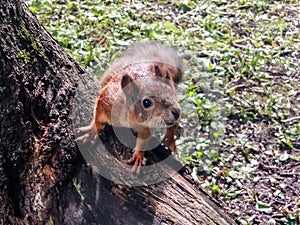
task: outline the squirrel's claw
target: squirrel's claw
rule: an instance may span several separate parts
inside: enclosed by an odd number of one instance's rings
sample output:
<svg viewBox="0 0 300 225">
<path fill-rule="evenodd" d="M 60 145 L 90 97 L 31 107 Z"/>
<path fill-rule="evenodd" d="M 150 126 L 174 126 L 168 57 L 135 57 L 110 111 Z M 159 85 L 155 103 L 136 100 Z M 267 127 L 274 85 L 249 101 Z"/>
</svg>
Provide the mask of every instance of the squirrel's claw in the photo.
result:
<svg viewBox="0 0 300 225">
<path fill-rule="evenodd" d="M 134 164 L 131 170 L 131 172 L 136 172 L 138 175 L 140 172 L 142 164 L 144 166 L 145 166 L 147 161 L 147 160 L 144 156 L 144 152 L 142 151 L 135 151 L 131 158 L 125 162 L 129 164 L 133 162 L 134 162 Z"/>
<path fill-rule="evenodd" d="M 90 139 L 92 143 L 94 143 L 97 137 L 97 133 L 96 130 L 88 126 L 89 127 L 84 127 L 78 128 L 77 127 L 76 132 L 80 133 L 84 132 L 86 133 L 76 138 L 75 141 L 82 141 L 80 142 L 85 143 L 89 141 Z"/>
</svg>

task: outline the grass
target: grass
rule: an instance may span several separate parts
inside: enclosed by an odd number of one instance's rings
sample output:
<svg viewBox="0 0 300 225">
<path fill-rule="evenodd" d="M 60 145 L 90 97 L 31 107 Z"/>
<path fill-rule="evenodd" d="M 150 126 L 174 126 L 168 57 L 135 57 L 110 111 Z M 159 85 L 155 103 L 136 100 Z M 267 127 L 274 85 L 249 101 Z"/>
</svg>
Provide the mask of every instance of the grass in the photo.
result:
<svg viewBox="0 0 300 225">
<path fill-rule="evenodd" d="M 53 36 L 68 52 L 92 73 L 99 77 L 123 49 L 133 42 L 144 40 L 154 40 L 167 43 L 177 48 L 180 53 L 189 52 L 195 54 L 186 65 L 185 83 L 180 87 L 188 97 L 183 102 L 183 110 L 187 116 L 183 117 L 183 134 L 179 142 L 178 158 L 184 163 L 190 164 L 193 168 L 193 177 L 212 195 L 219 200 L 222 206 L 241 224 L 299 224 L 300 186 L 300 62 L 299 1 L 266 1 L 250 0 L 228 1 L 221 0 L 199 1 L 109 1 L 70 1 L 66 3 L 59 0 L 25 0 L 30 8 Z"/>
</svg>

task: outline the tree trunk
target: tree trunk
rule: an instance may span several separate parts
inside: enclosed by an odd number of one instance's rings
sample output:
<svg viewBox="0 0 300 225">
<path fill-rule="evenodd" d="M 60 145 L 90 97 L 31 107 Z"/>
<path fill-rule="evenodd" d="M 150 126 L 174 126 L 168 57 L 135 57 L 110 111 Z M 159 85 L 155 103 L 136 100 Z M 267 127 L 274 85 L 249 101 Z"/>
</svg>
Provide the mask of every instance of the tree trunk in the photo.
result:
<svg viewBox="0 0 300 225">
<path fill-rule="evenodd" d="M 102 224 L 106 225 L 113 224 L 231 224 L 235 223 L 192 183 L 191 179 L 186 180 L 170 167 L 163 167 L 164 173 L 173 175 L 164 181 L 146 186 L 137 186 L 131 183 L 113 182 L 108 178 L 113 175 L 101 176 L 102 168 L 98 172 L 92 169 L 93 165 L 88 165 L 79 150 L 80 146 L 76 144 L 73 130 L 73 126 L 90 122 L 93 111 L 92 105 L 99 90 L 98 82 L 83 69 L 67 54 L 60 47 L 40 24 L 35 17 L 20 0 L 0 0 L 0 7 L 0 133 L 0 224 Z M 129 158 L 131 151 L 120 144 L 111 127 L 107 127 L 100 136 L 106 147 L 109 157 L 114 156 L 119 159 Z M 166 151 L 162 146 L 158 146 L 152 153 L 148 153 L 149 161 L 153 163 L 166 158 L 171 158 L 170 165 L 177 168 L 180 164 L 168 155 Z M 76 105 L 82 109 L 73 113 Z M 118 172 L 123 173 L 120 168 L 114 168 Z M 90 145 L 87 150 L 97 148 Z M 181 168 L 181 174 L 188 175 Z"/>
</svg>

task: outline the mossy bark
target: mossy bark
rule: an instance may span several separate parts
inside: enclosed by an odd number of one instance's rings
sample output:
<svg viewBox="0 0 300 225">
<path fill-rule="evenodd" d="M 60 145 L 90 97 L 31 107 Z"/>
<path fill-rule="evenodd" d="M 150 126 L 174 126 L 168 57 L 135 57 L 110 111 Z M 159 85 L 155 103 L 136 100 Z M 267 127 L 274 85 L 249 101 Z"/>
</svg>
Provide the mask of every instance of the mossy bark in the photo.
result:
<svg viewBox="0 0 300 225">
<path fill-rule="evenodd" d="M 74 140 L 71 115 L 75 94 L 79 94 L 85 101 L 80 102 L 81 108 L 90 113 L 90 119 L 93 109 L 89 108 L 99 90 L 97 81 L 82 68 L 67 54 L 60 47 L 40 24 L 35 17 L 20 0 L 0 0 L 0 150 L 0 224 L 105 224 L 235 224 L 232 220 L 199 190 L 188 181 L 178 174 L 163 182 L 154 185 L 139 187 L 131 187 L 124 185 L 118 185 L 94 173 L 83 159 Z M 120 145 L 115 137 L 111 128 L 107 127 L 102 135 L 106 143 L 112 143 L 108 150 L 114 155 L 123 155 L 130 154 L 130 150 L 124 149 L 120 152 L 116 146 Z M 165 154 L 163 147 L 158 147 L 154 152 L 160 156 Z M 78 113 L 79 121 L 87 121 L 85 113 Z M 160 160 L 154 153 L 152 160 Z M 84 87 L 79 90 L 78 85 Z"/>
</svg>

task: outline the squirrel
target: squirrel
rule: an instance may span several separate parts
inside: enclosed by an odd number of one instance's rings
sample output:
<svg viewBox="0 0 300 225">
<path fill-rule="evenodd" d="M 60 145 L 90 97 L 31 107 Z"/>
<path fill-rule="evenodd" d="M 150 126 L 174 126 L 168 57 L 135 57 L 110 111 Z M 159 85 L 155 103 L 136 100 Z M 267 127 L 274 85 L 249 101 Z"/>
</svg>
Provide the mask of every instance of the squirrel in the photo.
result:
<svg viewBox="0 0 300 225">
<path fill-rule="evenodd" d="M 128 127 L 134 130 L 137 134 L 135 151 L 130 159 L 125 162 L 134 164 L 131 170 L 139 174 L 142 165 L 146 165 L 146 160 L 143 149 L 147 145 L 147 140 L 151 135 L 150 128 L 166 128 L 163 140 L 164 144 L 172 151 L 176 149 L 175 139 L 175 135 L 181 115 L 181 109 L 176 98 L 176 89 L 175 85 L 181 81 L 183 76 L 183 57 L 178 56 L 176 51 L 169 46 L 148 41 L 131 45 L 109 68 L 103 75 L 100 81 L 102 87 L 96 100 L 93 121 L 89 126 L 77 129 L 80 132 L 86 133 L 76 139 L 86 142 L 92 137 L 95 138 L 99 132 L 101 132 L 106 124 L 114 126 Z"/>
</svg>

